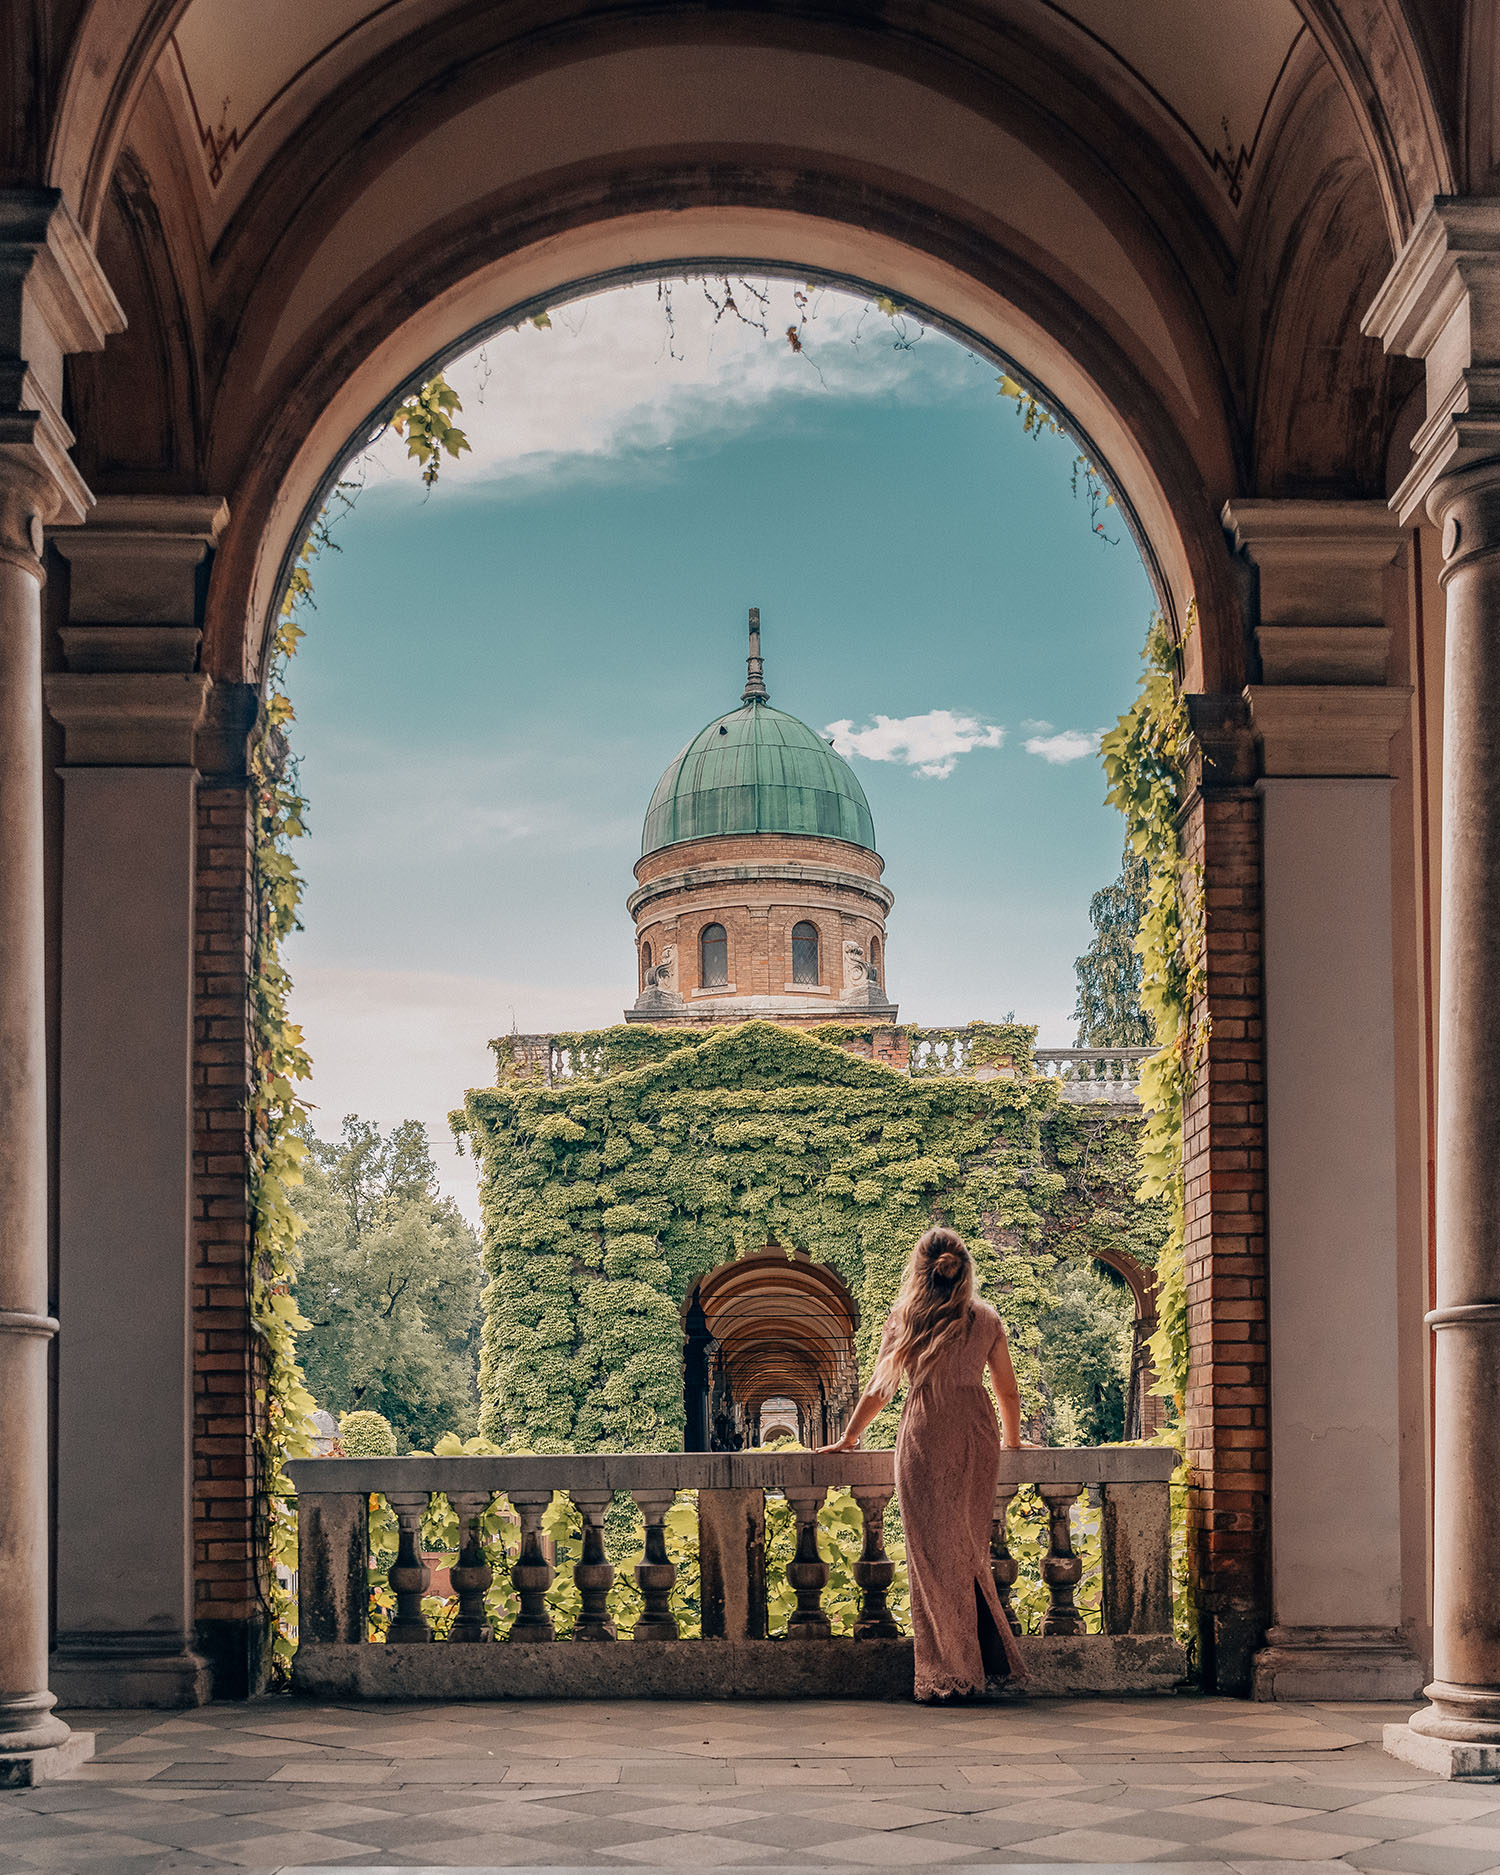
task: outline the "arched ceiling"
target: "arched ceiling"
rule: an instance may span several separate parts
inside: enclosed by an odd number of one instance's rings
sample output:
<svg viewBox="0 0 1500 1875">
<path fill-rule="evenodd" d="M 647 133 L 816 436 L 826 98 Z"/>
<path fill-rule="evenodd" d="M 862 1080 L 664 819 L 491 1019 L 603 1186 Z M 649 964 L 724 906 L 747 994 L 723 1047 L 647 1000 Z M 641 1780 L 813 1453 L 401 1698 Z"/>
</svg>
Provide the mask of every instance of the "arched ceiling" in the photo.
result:
<svg viewBox="0 0 1500 1875">
<path fill-rule="evenodd" d="M 716 1339 L 731 1393 L 738 1403 L 753 1411 L 768 1397 L 783 1395 L 808 1408 L 821 1397 L 851 1391 L 854 1381 L 853 1335 L 859 1316 L 843 1282 L 830 1269 L 774 1249 L 721 1267 L 701 1280 L 696 1291 L 709 1333 Z"/>
<path fill-rule="evenodd" d="M 1292 0 L 1158 0 L 1156 4 L 1121 5 L 1119 0 L 989 0 L 975 11 L 994 29 L 1022 30 L 1098 80 L 1129 106 L 1212 208 L 1241 209 L 1250 188 L 1278 89 L 1306 25 Z M 297 0 L 191 0 L 167 39 L 156 73 L 180 120 L 206 240 L 211 247 L 259 175 L 286 141 L 318 139 L 322 112 L 335 94 L 380 57 L 458 10 L 447 0 Z"/>
</svg>

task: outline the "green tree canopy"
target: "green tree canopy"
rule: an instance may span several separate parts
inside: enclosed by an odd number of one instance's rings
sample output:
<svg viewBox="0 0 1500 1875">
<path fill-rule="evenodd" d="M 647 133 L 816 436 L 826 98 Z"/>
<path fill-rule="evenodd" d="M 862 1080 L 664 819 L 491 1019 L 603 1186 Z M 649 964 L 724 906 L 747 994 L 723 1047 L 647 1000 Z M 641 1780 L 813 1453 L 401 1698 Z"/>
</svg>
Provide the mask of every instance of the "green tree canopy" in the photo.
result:
<svg viewBox="0 0 1500 1875">
<path fill-rule="evenodd" d="M 384 1138 L 375 1124 L 347 1115 L 338 1141 L 326 1142 L 309 1133 L 304 1182 L 294 1199 L 306 1226 L 299 1240 L 298 1305 L 312 1326 L 300 1335 L 298 1347 L 308 1387 L 321 1405 L 336 1414 L 361 1410 L 382 1413 L 408 1447 L 428 1447 L 447 1430 L 472 1431 L 477 1411 L 480 1257 L 478 1237 L 451 1200 L 440 1194 L 425 1128 L 415 1120 L 403 1121 Z"/>
<path fill-rule="evenodd" d="M 1093 894 L 1090 904 L 1090 919 L 1096 933 L 1087 951 L 1074 962 L 1078 982 L 1077 1045 L 1081 1047 L 1145 1047 L 1155 1045 L 1151 1026 L 1139 1000 L 1144 971 L 1134 943 L 1144 909 L 1147 880 L 1146 861 L 1126 844 L 1118 880 Z"/>
</svg>

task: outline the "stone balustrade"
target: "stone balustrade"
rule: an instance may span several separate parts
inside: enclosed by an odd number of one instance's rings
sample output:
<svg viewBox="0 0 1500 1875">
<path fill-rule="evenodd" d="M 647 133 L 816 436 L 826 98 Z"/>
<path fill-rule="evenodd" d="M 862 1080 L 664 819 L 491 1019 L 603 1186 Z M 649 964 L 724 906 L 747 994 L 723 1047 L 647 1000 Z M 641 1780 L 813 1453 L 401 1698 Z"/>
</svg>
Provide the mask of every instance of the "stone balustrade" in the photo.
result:
<svg viewBox="0 0 1500 1875">
<path fill-rule="evenodd" d="M 911 1696 L 913 1654 L 888 1606 L 895 1565 L 885 1550 L 882 1521 L 894 1490 L 892 1452 L 678 1453 L 300 1460 L 287 1467 L 297 1496 L 299 1636 L 293 1682 L 309 1694 L 374 1698 Z M 1169 1487 L 1175 1454 L 1165 1448 L 1123 1446 L 1005 1452 L 996 1497 L 989 1566 L 1038 1693 L 1166 1692 L 1184 1675 L 1185 1659 L 1171 1632 Z M 835 1637 L 823 1601 L 830 1570 L 819 1549 L 818 1513 L 831 1489 L 848 1488 L 863 1519 L 863 1549 L 853 1568 L 861 1599 L 852 1637 Z M 1021 1567 L 1009 1546 L 1009 1509 L 1024 1484 L 1035 1485 L 1047 1508 L 1048 1540 L 1040 1571 L 1048 1595 L 1038 1634 L 1023 1634 L 1010 1599 Z M 606 1602 L 616 1574 L 604 1545 L 604 1517 L 622 1495 L 632 1499 L 643 1517 L 645 1542 L 632 1571 L 644 1608 L 630 1635 L 617 1634 Z M 457 1606 L 446 1639 L 438 1642 L 423 1604 L 430 1577 L 419 1540 L 423 1515 L 440 1492 L 459 1521 L 459 1552 L 450 1574 Z M 541 1522 L 556 1492 L 568 1496 L 582 1518 L 582 1551 L 573 1571 L 580 1607 L 570 1639 L 558 1641 L 547 1602 L 555 1561 Z M 671 1604 L 676 1572 L 666 1541 L 666 1515 L 683 1492 L 696 1494 L 702 1639 L 680 1639 Z M 764 1500 L 768 1492 L 784 1496 L 796 1520 L 796 1551 L 785 1572 L 797 1601 L 783 1637 L 768 1636 Z M 509 1575 L 520 1608 L 502 1637 L 486 1604 L 495 1567 L 481 1540 L 480 1520 L 496 1495 L 506 1498 L 520 1525 L 520 1548 Z M 369 1638 L 369 1517 L 371 1494 L 383 1495 L 399 1525 L 399 1550 L 387 1574 L 395 1605 L 384 1643 Z M 1083 1565 L 1073 1546 L 1073 1508 L 1087 1491 L 1101 1507 L 1101 1633 L 1088 1633 L 1074 1600 Z"/>
<path fill-rule="evenodd" d="M 1139 1085 L 1142 1066 L 1156 1051 L 1149 1048 L 1074 1048 L 1035 1050 L 1035 1073 L 1058 1083 L 1061 1098 L 1072 1104 L 1109 1104 L 1139 1106 Z"/>
<path fill-rule="evenodd" d="M 1139 1082 L 1142 1065 L 1155 1052 L 1148 1048 L 1060 1048 L 1035 1050 L 1031 1072 L 1056 1083 L 1062 1099 L 1071 1104 L 1139 1105 Z M 551 1087 L 600 1078 L 611 1072 L 609 1048 L 604 1042 L 564 1041 L 551 1034 L 515 1034 L 492 1043 L 504 1068 L 510 1073 L 535 1074 Z M 1013 1064 L 989 1065 L 976 1059 L 976 1033 L 968 1029 L 891 1031 L 910 1038 L 904 1056 L 906 1072 L 915 1077 L 960 1076 L 980 1079 L 1015 1078 L 1018 1070 Z"/>
</svg>

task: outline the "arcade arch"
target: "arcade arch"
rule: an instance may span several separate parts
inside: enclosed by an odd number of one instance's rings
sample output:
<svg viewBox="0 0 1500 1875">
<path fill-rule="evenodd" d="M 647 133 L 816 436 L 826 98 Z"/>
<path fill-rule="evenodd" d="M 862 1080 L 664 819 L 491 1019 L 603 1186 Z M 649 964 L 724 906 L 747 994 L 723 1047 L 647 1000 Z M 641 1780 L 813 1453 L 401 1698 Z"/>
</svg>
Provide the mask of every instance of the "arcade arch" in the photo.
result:
<svg viewBox="0 0 1500 1875">
<path fill-rule="evenodd" d="M 1189 1112 L 1188 1247 L 1193 1558 L 1208 1678 L 1244 1689 L 1274 1613 L 1269 1686 L 1292 1690 L 1299 1657 L 1343 1687 L 1354 1653 L 1399 1698 L 1426 1650 L 1427 1148 L 1432 1066 L 1432 707 L 1414 719 L 1408 685 L 1442 696 L 1432 643 L 1442 551 L 1418 503 L 1451 466 L 1448 368 L 1494 365 L 1500 342 L 1482 321 L 1443 348 L 1434 307 L 1461 303 L 1496 244 L 1483 201 L 1433 211 L 1375 319 L 1389 360 L 1357 331 L 1398 249 L 1435 197 L 1487 182 L 1494 156 L 1489 78 L 1419 0 L 1246 0 L 1205 61 L 1169 48 L 1159 69 L 1075 5 L 889 8 L 805 20 L 781 7 L 496 10 L 400 0 L 272 85 L 286 36 L 267 31 L 248 63 L 276 107 L 222 128 L 222 190 L 169 61 L 190 0 L 92 0 L 17 11 L 36 58 L 5 159 L 25 198 L 6 222 L 5 329 L 31 350 L 1 486 L 3 644 L 36 647 L 0 670 L 0 869 L 35 886 L 0 903 L 0 1055 L 36 1068 L 3 1084 L 0 1134 L 28 1142 L 0 1218 L 10 1338 L 51 1332 L 44 1246 L 51 1159 L 58 1192 L 59 1683 L 93 1704 L 256 1684 L 255 1349 L 244 1311 L 250 1276 L 244 1001 L 248 939 L 246 746 L 280 587 L 329 472 L 378 411 L 480 332 L 596 283 L 734 260 L 887 291 L 1042 387 L 1116 482 L 1178 631 L 1197 740 L 1183 837 L 1207 884 L 1209 1058 Z M 29 1533 L 46 1501 L 46 1374 L 29 1352 L 7 1370 L 0 1415 L 36 1431 L 7 1455 Z M 2 1684 L 36 1690 L 47 1590 L 26 1538 L 14 1561 Z M 1491 938 L 1455 949 L 1444 986 L 1454 1047 L 1483 1046 Z M 81 521 L 92 489 L 100 505 L 49 553 L 50 747 L 40 721 L 39 521 Z M 1383 505 L 1404 471 L 1418 366 L 1432 352 L 1425 467 L 1396 524 Z M 1470 1192 L 1485 1143 L 1461 1106 L 1441 1121 L 1444 1176 Z M 1319 1282 L 1346 1298 L 1356 1331 L 1308 1359 Z M 1227 152 L 1194 132 L 1192 106 L 1221 86 L 1239 128 Z M 134 1365 L 101 1359 L 142 1292 L 158 1311 Z M 1332 1532 L 1322 1514 L 1327 1463 L 1361 1479 L 1357 1515 Z M 143 1462 L 99 1475 L 97 1427 L 136 1424 Z M 1488 932 L 1500 915 L 1454 851 L 1443 885 Z M 1500 1697 L 1500 1657 L 1465 1643 L 1445 1670 Z M 103 1515 L 140 1566 L 97 1579 L 92 1533 Z M 1493 523 L 1475 506 L 1451 533 L 1470 581 Z M 1468 750 L 1499 700 L 1462 664 Z M 1480 1261 L 1458 1259 L 1454 1306 L 1493 1309 Z M 43 1095 L 49 945 L 59 1107 Z M 1286 29 L 1259 100 L 1246 48 Z M 162 1386 L 197 1333 L 217 1363 Z M 1304 1462 L 1312 1426 L 1344 1442 L 1319 1472 Z M 1319 1071 L 1355 1038 L 1363 1052 L 1330 1093 Z M 238 1543 L 239 1566 L 214 1562 L 211 1541 Z M 135 882 L 110 872 L 108 854 L 129 850 Z M 1282 1361 L 1268 1407 L 1267 1335 Z M 147 1113 L 144 1136 L 104 1122 Z M 1492 8 L 1471 8 L 1481 51 Z M 1358 957 L 1325 940 L 1358 931 Z"/>
<path fill-rule="evenodd" d="M 836 1271 L 801 1254 L 771 1247 L 720 1266 L 697 1280 L 683 1305 L 685 1450 L 730 1451 L 761 1444 L 771 1424 L 785 1427 L 794 1416 L 799 1442 L 814 1447 L 840 1437 L 860 1390 L 853 1339 L 859 1324 L 858 1306 Z"/>
</svg>

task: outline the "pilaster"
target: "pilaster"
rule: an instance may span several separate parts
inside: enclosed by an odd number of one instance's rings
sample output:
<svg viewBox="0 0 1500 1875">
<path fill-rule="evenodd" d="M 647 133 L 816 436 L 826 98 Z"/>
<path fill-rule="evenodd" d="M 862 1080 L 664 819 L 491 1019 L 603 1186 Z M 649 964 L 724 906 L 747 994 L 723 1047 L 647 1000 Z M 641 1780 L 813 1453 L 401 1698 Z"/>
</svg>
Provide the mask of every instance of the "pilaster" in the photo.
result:
<svg viewBox="0 0 1500 1875">
<path fill-rule="evenodd" d="M 198 745 L 215 688 L 198 666 L 197 614 L 204 575 L 227 512 L 217 500 L 124 497 L 101 501 L 86 526 L 56 541 L 71 570 L 69 622 L 61 631 L 68 668 L 47 678 L 46 704 L 64 729 L 59 1222 L 62 1303 L 74 1325 L 59 1365 L 57 1635 L 52 1684 L 73 1705 L 181 1706 L 207 1698 L 211 1677 L 195 1640 L 193 1207 Z M 89 1534 L 110 1528 L 112 1568 L 100 1573 Z M 100 1439 L 108 1425 L 131 1426 L 128 1442 Z"/>
<path fill-rule="evenodd" d="M 1259 573 L 1255 640 L 1262 679 L 1246 688 L 1247 719 L 1257 748 L 1262 835 L 1270 1367 L 1272 1626 L 1254 1667 L 1257 1698 L 1407 1699 L 1415 1696 L 1423 1671 L 1402 1632 L 1400 1421 L 1398 1394 L 1395 1037 L 1390 781 L 1392 740 L 1410 717 L 1410 690 L 1385 683 L 1390 650 L 1383 588 L 1405 538 L 1384 503 L 1248 500 L 1225 507 L 1225 527 Z M 1342 1479 L 1340 1515 L 1328 1516 L 1329 1479 Z"/>
</svg>

